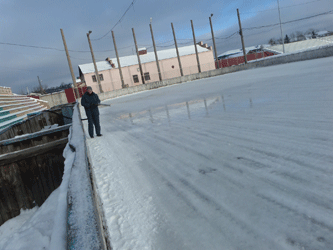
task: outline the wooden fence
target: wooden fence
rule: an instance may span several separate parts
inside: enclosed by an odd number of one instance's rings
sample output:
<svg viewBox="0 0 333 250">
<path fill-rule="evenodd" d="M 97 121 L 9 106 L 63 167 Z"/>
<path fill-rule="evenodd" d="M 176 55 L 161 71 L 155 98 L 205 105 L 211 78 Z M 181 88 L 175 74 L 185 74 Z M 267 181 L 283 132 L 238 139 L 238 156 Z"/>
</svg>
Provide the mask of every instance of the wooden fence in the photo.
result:
<svg viewBox="0 0 333 250">
<path fill-rule="evenodd" d="M 244 56 L 238 56 L 240 57 L 235 57 L 231 58 L 218 60 L 216 63 L 216 68 L 220 68 L 229 67 L 235 65 L 239 65 L 245 63 Z M 264 58 L 266 57 L 275 55 L 274 53 L 265 51 L 266 52 L 254 53 L 245 55 L 247 56 L 247 61 L 258 60 L 256 59 Z"/>
</svg>

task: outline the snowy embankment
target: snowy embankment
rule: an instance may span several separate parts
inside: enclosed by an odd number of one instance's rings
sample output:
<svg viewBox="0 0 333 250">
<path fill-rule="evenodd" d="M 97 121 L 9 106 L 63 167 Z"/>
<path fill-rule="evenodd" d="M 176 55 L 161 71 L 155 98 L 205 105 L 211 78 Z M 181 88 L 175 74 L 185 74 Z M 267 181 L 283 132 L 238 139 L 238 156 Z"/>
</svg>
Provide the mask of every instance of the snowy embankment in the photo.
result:
<svg viewBox="0 0 333 250">
<path fill-rule="evenodd" d="M 86 140 L 89 149 L 113 249 L 333 249 L 333 243 L 333 177 L 333 134 L 332 130 L 333 114 L 333 102 L 332 71 L 333 57 L 249 70 L 134 94 L 107 101 L 113 106 L 100 108 L 103 137 Z"/>
<path fill-rule="evenodd" d="M 72 249 L 100 249 L 101 244 L 97 227 L 96 216 L 91 190 L 89 175 L 86 165 L 85 139 L 82 129 L 78 109 L 75 105 L 73 116 L 73 123 L 70 129 L 69 142 L 64 150 L 63 155 L 65 159 L 65 165 L 63 179 L 61 185 L 47 199 L 40 208 L 35 208 L 26 211 L 22 210 L 20 215 L 4 223 L 0 228 L 0 250 L 32 250 L 43 249 L 58 250 L 67 249 L 67 245 Z M 69 224 L 69 230 L 66 229 Z"/>
<path fill-rule="evenodd" d="M 0 250 L 26 250 L 49 249 L 64 249 L 67 244 L 67 235 L 66 231 L 67 215 L 67 195 L 69 179 L 75 155 L 70 149 L 68 143 L 64 150 L 63 155 L 65 159 L 65 164 L 63 180 L 61 184 L 47 199 L 40 208 L 36 207 L 30 210 L 22 210 L 20 215 L 4 223 L 0 228 Z M 70 130 L 69 139 L 72 137 L 72 130 Z"/>
</svg>

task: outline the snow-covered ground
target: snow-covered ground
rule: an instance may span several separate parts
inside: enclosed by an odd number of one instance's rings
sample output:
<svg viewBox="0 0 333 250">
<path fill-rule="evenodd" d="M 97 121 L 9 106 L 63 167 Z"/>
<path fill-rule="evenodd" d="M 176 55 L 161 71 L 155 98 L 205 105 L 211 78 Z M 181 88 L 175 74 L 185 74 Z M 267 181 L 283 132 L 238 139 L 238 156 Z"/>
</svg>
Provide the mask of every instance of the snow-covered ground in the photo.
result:
<svg viewBox="0 0 333 250">
<path fill-rule="evenodd" d="M 320 47 L 333 44 L 333 36 L 328 36 L 326 37 L 319 37 L 315 39 L 309 39 L 302 41 L 295 42 L 289 43 L 284 44 L 285 48 L 285 53 L 291 53 L 309 50 Z M 283 53 L 283 47 L 282 43 L 277 45 L 271 46 L 267 48 L 270 52 L 271 51 L 278 53 Z"/>
<path fill-rule="evenodd" d="M 112 107 L 100 107 L 103 137 L 96 137 L 87 141 L 101 198 L 113 249 L 326 249 L 333 249 L 333 133 L 332 129 L 333 117 L 332 57 L 254 69 L 138 93 L 107 101 Z M 67 146 L 64 152 L 66 158 L 64 182 L 47 200 L 40 208 L 22 212 L 19 216 L 8 221 L 0 227 L 0 249 L 63 249 L 66 242 L 66 202 L 67 188 L 74 155 Z M 81 137 L 73 140 L 78 145 L 83 143 Z M 76 124 L 74 131 L 80 131 Z"/>
<path fill-rule="evenodd" d="M 87 141 L 110 236 L 113 249 L 333 249 L 333 129 L 333 100 L 332 71 L 333 57 L 249 70 L 143 92 L 107 101 L 112 107 L 100 107 L 102 136 Z"/>
</svg>

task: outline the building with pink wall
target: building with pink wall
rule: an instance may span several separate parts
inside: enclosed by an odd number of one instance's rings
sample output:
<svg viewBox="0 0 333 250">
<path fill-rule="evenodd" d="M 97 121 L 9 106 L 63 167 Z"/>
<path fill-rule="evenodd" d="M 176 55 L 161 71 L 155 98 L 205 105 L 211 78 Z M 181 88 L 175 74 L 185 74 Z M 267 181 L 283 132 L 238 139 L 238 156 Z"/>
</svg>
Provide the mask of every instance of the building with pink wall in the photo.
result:
<svg viewBox="0 0 333 250">
<path fill-rule="evenodd" d="M 122 88 L 122 85 L 117 60 L 116 58 L 108 58 L 104 61 L 96 62 L 102 88 L 104 92 L 116 90 Z M 181 76 L 178 59 L 176 53 L 176 49 L 169 49 L 167 50 L 157 51 L 162 78 L 164 80 Z M 132 55 L 128 56 L 122 57 L 119 58 L 125 86 L 130 87 L 143 84 L 138 63 L 137 55 Z M 149 52 L 147 53 L 143 47 L 140 51 L 140 59 L 145 83 L 159 81 L 159 78 L 156 61 L 154 52 Z M 198 73 L 198 67 L 194 45 L 178 48 L 183 71 L 183 75 Z M 215 69 L 214 57 L 211 48 L 200 43 L 197 47 L 201 72 L 207 71 Z M 99 89 L 96 77 L 93 63 L 79 65 L 80 78 L 87 86 L 91 86 L 94 92 L 99 93 Z"/>
</svg>

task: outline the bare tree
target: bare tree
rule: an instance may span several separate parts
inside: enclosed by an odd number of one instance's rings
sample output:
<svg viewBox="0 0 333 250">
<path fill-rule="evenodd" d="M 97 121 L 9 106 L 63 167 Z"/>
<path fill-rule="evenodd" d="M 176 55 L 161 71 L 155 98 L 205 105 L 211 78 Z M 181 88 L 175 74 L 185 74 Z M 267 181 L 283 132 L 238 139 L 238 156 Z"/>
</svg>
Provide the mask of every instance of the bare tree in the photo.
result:
<svg viewBox="0 0 333 250">
<path fill-rule="evenodd" d="M 39 86 L 37 86 L 33 88 L 32 92 L 36 93 L 45 94 L 45 90 L 49 87 L 46 85 L 42 85 L 42 90 L 41 87 Z M 43 88 L 44 92 L 42 91 Z"/>
<path fill-rule="evenodd" d="M 301 41 L 306 40 L 306 38 L 302 32 L 298 31 L 296 33 L 297 41 Z"/>
<path fill-rule="evenodd" d="M 295 33 L 291 33 L 289 37 L 290 38 L 290 42 L 294 42 L 298 40 L 297 39 Z"/>
<path fill-rule="evenodd" d="M 276 44 L 276 40 L 273 38 L 272 38 L 267 42 L 272 46 Z"/>
<path fill-rule="evenodd" d="M 18 93 L 18 94 L 22 95 L 26 95 L 26 91 L 25 90 L 21 88 Z"/>
<path fill-rule="evenodd" d="M 311 28 L 309 29 L 304 33 L 307 35 L 312 35 L 314 32 L 315 34 L 319 31 L 316 29 Z"/>
<path fill-rule="evenodd" d="M 284 39 L 284 43 L 290 43 L 290 39 L 287 34 Z"/>
</svg>

